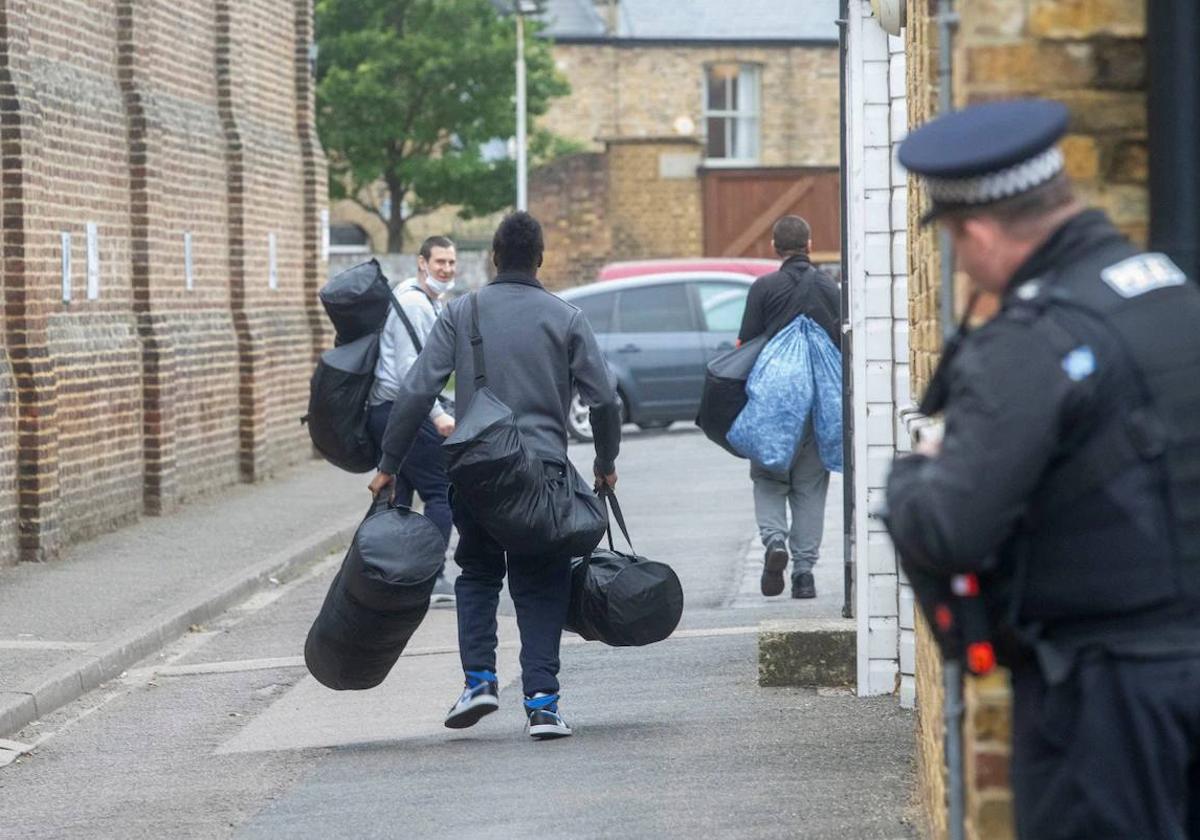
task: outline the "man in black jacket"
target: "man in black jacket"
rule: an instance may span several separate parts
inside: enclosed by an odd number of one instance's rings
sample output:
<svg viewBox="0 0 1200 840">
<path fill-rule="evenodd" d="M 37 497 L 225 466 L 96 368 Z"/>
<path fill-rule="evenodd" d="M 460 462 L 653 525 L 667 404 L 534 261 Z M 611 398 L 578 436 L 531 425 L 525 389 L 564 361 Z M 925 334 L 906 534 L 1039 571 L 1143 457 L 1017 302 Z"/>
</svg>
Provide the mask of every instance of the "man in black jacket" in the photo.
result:
<svg viewBox="0 0 1200 840">
<path fill-rule="evenodd" d="M 562 473 L 567 462 L 567 419 L 574 389 L 590 407 L 596 454 L 594 469 L 597 481 L 615 487 L 620 435 L 620 409 L 607 366 L 587 320 L 579 309 L 545 290 L 535 277 L 544 253 L 542 227 L 530 214 L 518 211 L 505 218 L 495 233 L 492 257 L 499 271 L 494 280 L 477 293 L 488 388 L 514 412 L 523 436 L 549 469 Z M 496 609 L 506 571 L 521 638 L 521 665 L 529 734 L 538 739 L 568 736 L 572 732 L 559 713 L 559 645 L 570 597 L 570 557 L 509 555 L 478 523 L 469 508 L 452 499 L 459 540 L 455 558 L 462 570 L 456 582 L 460 654 L 467 685 L 444 721 L 449 728 L 467 728 L 499 706 L 496 672 Z M 374 494 L 388 488 L 436 398 L 456 370 L 456 407 L 467 413 L 475 392 L 470 332 L 471 300 L 465 296 L 447 306 L 431 332 L 424 349 L 399 387 L 384 437 L 380 471 L 370 485 Z"/>
<path fill-rule="evenodd" d="M 792 558 L 792 597 L 806 599 L 816 597 L 812 568 L 817 561 L 823 530 L 829 474 L 821 461 L 810 425 L 796 433 L 802 437 L 789 472 L 778 475 L 756 464 L 751 465 L 757 524 L 766 551 L 760 585 L 763 596 L 776 596 L 784 591 L 784 571 Z M 834 345 L 840 348 L 840 293 L 836 283 L 809 261 L 810 228 L 805 220 L 797 216 L 785 216 L 777 221 L 773 230 L 773 246 L 783 261 L 779 271 L 757 278 L 749 293 L 739 336 L 739 345 L 765 334 L 771 338 L 801 314 L 809 317 L 828 334 Z M 789 528 L 788 507 L 792 515 Z"/>
<path fill-rule="evenodd" d="M 1100 210 L 1087 210 L 1073 195 L 1058 142 L 1069 126 L 1069 110 L 1057 102 L 1017 100 L 975 106 L 940 117 L 910 134 L 899 150 L 900 163 L 922 177 L 936 217 L 953 238 L 957 262 L 979 290 L 1001 296 L 1001 311 L 946 355 L 933 381 L 946 425 L 942 442 L 925 441 L 894 465 L 887 489 L 889 529 L 909 573 L 946 580 L 957 574 L 977 573 L 997 615 L 1008 617 L 1013 690 L 1012 779 L 1019 838 L 1200 838 L 1200 422 L 1200 291 L 1164 253 L 1144 253 L 1127 241 Z"/>
</svg>

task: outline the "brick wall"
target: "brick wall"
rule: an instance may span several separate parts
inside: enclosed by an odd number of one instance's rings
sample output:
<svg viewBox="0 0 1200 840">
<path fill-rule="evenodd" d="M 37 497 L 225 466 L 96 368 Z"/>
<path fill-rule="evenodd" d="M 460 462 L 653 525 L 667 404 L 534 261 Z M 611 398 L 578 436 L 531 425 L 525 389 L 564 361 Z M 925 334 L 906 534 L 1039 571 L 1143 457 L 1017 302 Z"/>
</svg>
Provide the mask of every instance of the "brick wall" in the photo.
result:
<svg viewBox="0 0 1200 840">
<path fill-rule="evenodd" d="M 692 138 L 609 139 L 604 153 L 589 152 L 568 156 L 532 173 L 530 185 L 530 212 L 544 224 L 547 254 L 540 276 L 551 289 L 591 282 L 599 268 L 609 261 L 645 258 L 700 256 L 703 252 L 703 222 L 700 180 L 672 164 L 678 160 L 694 161 L 692 168 L 700 163 L 698 143 Z"/>
<path fill-rule="evenodd" d="M 684 118 L 693 126 L 686 136 L 698 136 L 703 130 L 704 65 L 721 62 L 755 63 L 761 67 L 761 164 L 768 166 L 816 166 L 839 164 L 839 82 L 837 46 L 817 47 L 645 46 L 628 41 L 615 44 L 556 44 L 553 49 L 558 69 L 571 83 L 572 95 L 554 101 L 540 124 L 561 135 L 600 148 L 600 138 L 680 136 L 678 121 Z"/>
<path fill-rule="evenodd" d="M 314 306 L 321 277 L 319 213 L 324 204 L 324 161 L 314 135 L 306 53 L 311 31 L 311 0 L 241 3 L 209 0 L 0 0 L 0 167 L 3 171 L 3 250 L 0 271 L 5 293 L 0 382 L 0 561 L 53 558 L 62 546 L 244 478 L 255 478 L 312 453 L 300 425 L 313 353 L 326 337 Z M 266 229 L 277 233 L 279 292 L 238 297 L 239 266 L 249 262 L 234 245 L 247 213 L 265 263 Z M 238 301 L 246 324 L 260 324 L 261 341 L 239 342 Z M 226 57 L 225 88 L 237 87 L 238 105 L 221 104 L 221 55 Z M 63 234 L 70 235 L 70 301 L 65 301 Z M 259 438 L 244 436 L 246 414 L 263 417 Z M 245 412 L 247 391 L 257 396 L 262 411 Z M 269 361 L 255 366 L 247 350 L 261 352 Z M 264 290 L 268 272 L 256 262 Z M 249 127 L 239 134 L 232 115 Z"/>
<path fill-rule="evenodd" d="M 612 231 L 608 217 L 609 179 L 608 159 L 601 153 L 582 153 L 565 157 L 535 171 L 530 182 L 531 211 L 543 225 L 546 249 L 544 263 L 538 275 L 549 288 L 562 288 L 591 282 L 601 266 L 612 256 Z"/>
<path fill-rule="evenodd" d="M 675 176 L 671 171 L 664 171 L 664 155 L 695 156 L 699 152 L 694 140 L 680 139 L 615 141 L 610 143 L 608 152 L 610 172 L 609 201 L 609 217 L 612 228 L 613 259 L 622 259 L 697 256 L 703 253 L 703 225 L 700 182 L 697 178 Z"/>
<path fill-rule="evenodd" d="M 1145 241 L 1148 219 L 1146 158 L 1144 0 L 1089 2 L 1082 0 L 975 0 L 955 5 L 962 20 L 954 49 L 954 97 L 957 105 L 1023 95 L 1039 95 L 1060 100 L 1071 108 L 1071 125 L 1064 143 L 1068 171 L 1085 201 L 1107 210 L 1118 226 L 1137 241 Z M 967 683 L 965 721 L 968 837 L 1000 840 L 1013 836 L 1008 763 L 1011 724 L 1006 676 L 1001 673 Z M 910 181 L 910 303 L 912 368 L 915 392 L 920 394 L 936 361 L 939 345 L 938 296 L 938 243 L 933 230 L 919 231 L 912 222 L 924 211 L 924 197 Z M 918 678 L 920 792 L 934 838 L 946 835 L 944 774 L 942 768 L 940 668 L 927 628 L 919 625 Z M 909 124 L 918 124 L 936 112 L 937 34 L 929 3 L 910 3 L 907 36 Z"/>
</svg>

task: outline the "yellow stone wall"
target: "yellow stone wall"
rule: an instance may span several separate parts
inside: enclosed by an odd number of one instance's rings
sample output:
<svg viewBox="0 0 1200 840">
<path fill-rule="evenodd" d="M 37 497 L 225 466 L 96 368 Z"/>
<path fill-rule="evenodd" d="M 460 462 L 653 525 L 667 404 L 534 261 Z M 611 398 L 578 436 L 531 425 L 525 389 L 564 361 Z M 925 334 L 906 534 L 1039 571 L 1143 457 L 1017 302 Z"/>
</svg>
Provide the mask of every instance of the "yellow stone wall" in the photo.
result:
<svg viewBox="0 0 1200 840">
<path fill-rule="evenodd" d="M 839 162 L 839 79 L 837 45 L 796 47 L 670 46 L 558 44 L 553 47 L 558 69 L 571 84 L 572 95 L 555 101 L 538 123 L 556 133 L 601 150 L 603 138 L 699 137 L 703 130 L 703 95 L 706 64 L 727 62 L 757 64 L 761 69 L 761 164 L 765 166 L 836 166 Z"/>
</svg>

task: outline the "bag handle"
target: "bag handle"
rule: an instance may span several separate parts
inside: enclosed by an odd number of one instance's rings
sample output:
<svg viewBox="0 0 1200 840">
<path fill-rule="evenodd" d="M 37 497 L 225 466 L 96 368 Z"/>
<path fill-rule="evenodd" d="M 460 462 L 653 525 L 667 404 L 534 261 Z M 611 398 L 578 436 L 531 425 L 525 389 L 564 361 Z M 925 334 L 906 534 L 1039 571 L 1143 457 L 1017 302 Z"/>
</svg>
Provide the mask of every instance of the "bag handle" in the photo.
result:
<svg viewBox="0 0 1200 840">
<path fill-rule="evenodd" d="M 614 517 L 620 530 L 631 550 L 636 554 L 636 550 L 633 546 L 621 509 L 614 490 L 610 487 L 605 486 L 600 489 L 599 494 L 605 503 L 606 523 L 606 531 L 609 549 L 615 552 L 615 548 L 612 534 L 611 519 Z M 608 513 L 611 507 L 611 518 Z"/>
<path fill-rule="evenodd" d="M 393 504 L 393 495 L 394 487 L 389 486 L 374 496 L 370 506 L 364 519 L 378 513 L 392 509 L 407 510 L 411 512 L 411 507 L 407 505 Z"/>
<path fill-rule="evenodd" d="M 477 390 L 486 386 L 486 372 L 479 321 L 478 292 L 472 292 L 470 296 L 472 313 L 471 320 L 470 341 L 472 348 L 474 372 L 474 383 Z"/>
</svg>

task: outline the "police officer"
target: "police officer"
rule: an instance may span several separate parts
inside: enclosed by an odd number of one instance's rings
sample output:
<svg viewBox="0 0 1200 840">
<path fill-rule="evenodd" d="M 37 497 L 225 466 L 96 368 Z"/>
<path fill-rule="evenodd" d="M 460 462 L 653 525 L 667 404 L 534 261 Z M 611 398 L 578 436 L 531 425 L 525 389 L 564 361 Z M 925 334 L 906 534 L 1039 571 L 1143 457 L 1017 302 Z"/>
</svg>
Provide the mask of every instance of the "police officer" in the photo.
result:
<svg viewBox="0 0 1200 840">
<path fill-rule="evenodd" d="M 1057 142 L 1066 130 L 1069 113 L 1059 103 L 1027 100 L 985 104 L 938 118 L 912 133 L 899 148 L 900 162 L 923 179 L 932 211 L 953 239 L 958 264 L 978 289 L 1001 296 L 1001 310 L 990 322 L 970 333 L 934 378 L 944 394 L 944 438 L 895 463 L 888 485 L 889 528 L 906 566 L 916 572 L 943 576 L 974 571 L 994 593 L 1017 644 L 1012 666 L 1013 728 L 1012 780 L 1019 836 L 1030 838 L 1200 838 L 1200 290 L 1163 254 L 1143 253 L 1121 236 L 1102 211 L 1085 209 L 1072 193 Z"/>
</svg>

